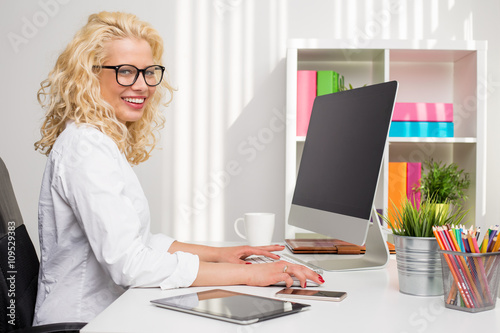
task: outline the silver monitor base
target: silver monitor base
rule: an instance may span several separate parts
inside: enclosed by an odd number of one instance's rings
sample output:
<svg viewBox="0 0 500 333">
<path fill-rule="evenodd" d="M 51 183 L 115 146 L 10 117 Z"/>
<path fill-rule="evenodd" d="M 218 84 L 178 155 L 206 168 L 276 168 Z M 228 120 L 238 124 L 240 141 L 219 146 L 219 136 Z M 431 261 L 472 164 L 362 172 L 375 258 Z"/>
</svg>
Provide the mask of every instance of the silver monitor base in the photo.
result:
<svg viewBox="0 0 500 333">
<path fill-rule="evenodd" d="M 389 259 L 389 252 L 386 241 L 383 236 L 382 229 L 376 210 L 373 208 L 374 221 L 376 222 L 370 224 L 367 235 L 366 244 L 366 250 L 364 255 L 357 256 L 347 255 L 338 255 L 339 257 L 334 259 L 328 258 L 330 259 L 323 259 L 308 261 L 308 263 L 328 271 L 359 270 L 376 269 L 384 268 L 387 264 Z"/>
</svg>

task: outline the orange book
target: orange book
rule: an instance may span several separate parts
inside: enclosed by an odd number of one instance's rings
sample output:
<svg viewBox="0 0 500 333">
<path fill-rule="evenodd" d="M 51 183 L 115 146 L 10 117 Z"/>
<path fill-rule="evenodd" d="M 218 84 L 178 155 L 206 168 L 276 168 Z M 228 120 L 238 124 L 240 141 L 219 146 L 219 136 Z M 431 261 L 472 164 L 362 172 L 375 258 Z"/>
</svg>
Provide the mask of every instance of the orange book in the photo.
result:
<svg viewBox="0 0 500 333">
<path fill-rule="evenodd" d="M 389 221 L 393 226 L 395 210 L 394 207 L 395 205 L 398 209 L 402 207 L 402 203 L 407 196 L 407 162 L 389 162 L 388 196 L 389 200 L 388 205 L 388 215 Z"/>
</svg>

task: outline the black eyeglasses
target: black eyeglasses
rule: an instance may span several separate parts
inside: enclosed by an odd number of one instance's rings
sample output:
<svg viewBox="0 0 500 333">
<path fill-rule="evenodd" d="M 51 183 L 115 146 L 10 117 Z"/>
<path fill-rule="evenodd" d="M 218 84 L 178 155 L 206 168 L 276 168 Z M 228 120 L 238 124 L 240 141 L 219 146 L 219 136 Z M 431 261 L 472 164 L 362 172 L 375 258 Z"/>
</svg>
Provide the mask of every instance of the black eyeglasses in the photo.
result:
<svg viewBox="0 0 500 333">
<path fill-rule="evenodd" d="M 125 65 L 113 66 L 94 66 L 94 68 L 114 69 L 116 73 L 116 79 L 117 83 L 123 86 L 132 86 L 136 82 L 138 77 L 140 73 L 142 73 L 146 84 L 151 87 L 156 86 L 160 84 L 165 70 L 165 67 L 159 65 L 155 65 L 149 66 L 144 69 L 139 69 L 133 65 L 123 64 Z"/>
</svg>

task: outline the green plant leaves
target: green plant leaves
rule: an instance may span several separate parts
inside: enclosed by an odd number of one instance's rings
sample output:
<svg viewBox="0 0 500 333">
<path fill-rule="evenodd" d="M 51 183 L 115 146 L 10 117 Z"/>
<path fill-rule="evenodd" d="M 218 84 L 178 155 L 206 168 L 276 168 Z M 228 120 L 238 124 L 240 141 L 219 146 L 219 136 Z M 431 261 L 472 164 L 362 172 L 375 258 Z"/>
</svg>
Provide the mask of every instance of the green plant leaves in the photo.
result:
<svg viewBox="0 0 500 333">
<path fill-rule="evenodd" d="M 428 201 L 422 202 L 419 208 L 407 198 L 404 199 L 400 207 L 396 206 L 392 201 L 393 209 L 390 217 L 379 214 L 382 219 L 388 224 L 394 234 L 402 236 L 421 237 L 433 237 L 432 226 L 452 225 L 451 224 L 457 225 L 461 223 L 468 211 L 463 211 L 460 206 L 452 210 L 452 205 L 447 201 L 443 204 L 438 203 L 433 196 Z"/>
<path fill-rule="evenodd" d="M 421 191 L 424 199 L 434 197 L 436 203 L 441 203 L 448 202 L 452 204 L 461 204 L 463 200 L 467 199 L 465 191 L 470 187 L 470 175 L 462 169 L 460 171 L 455 163 L 447 165 L 442 162 L 436 162 L 432 160 L 425 161 L 423 167 L 423 171 L 419 187 L 415 189 Z"/>
</svg>

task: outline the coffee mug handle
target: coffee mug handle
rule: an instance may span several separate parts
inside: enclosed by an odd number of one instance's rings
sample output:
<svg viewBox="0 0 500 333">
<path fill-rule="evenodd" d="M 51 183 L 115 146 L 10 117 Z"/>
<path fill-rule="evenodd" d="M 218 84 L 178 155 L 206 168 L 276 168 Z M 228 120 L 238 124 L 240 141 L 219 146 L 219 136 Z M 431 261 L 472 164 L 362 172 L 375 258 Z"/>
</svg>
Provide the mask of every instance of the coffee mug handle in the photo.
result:
<svg viewBox="0 0 500 333">
<path fill-rule="evenodd" d="M 245 219 L 243 218 L 238 218 L 234 223 L 234 227 L 236 234 L 240 237 L 244 239 L 247 239 L 246 236 L 241 233 L 238 229 L 238 223 L 239 221 L 243 221 Z"/>
</svg>

